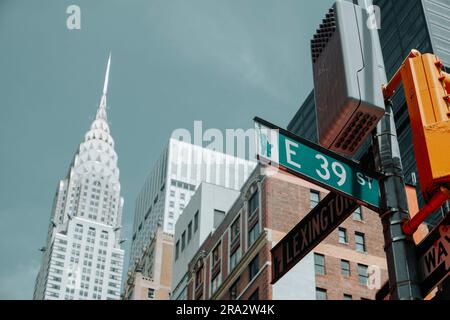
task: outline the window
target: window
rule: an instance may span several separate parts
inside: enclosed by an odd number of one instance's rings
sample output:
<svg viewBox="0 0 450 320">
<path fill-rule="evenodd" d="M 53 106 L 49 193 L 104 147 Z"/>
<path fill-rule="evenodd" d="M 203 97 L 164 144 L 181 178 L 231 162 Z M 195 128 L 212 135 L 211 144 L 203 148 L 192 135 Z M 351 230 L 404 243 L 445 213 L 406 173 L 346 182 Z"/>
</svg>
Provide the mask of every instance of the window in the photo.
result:
<svg viewBox="0 0 450 320">
<path fill-rule="evenodd" d="M 230 259 L 230 271 L 234 269 L 237 264 L 238 263 L 241 256 L 241 252 L 240 248 L 238 248 L 231 254 Z"/>
<path fill-rule="evenodd" d="M 222 278 L 221 275 L 220 271 L 212 281 L 211 286 L 211 293 L 214 294 L 219 287 L 220 287 Z"/>
<path fill-rule="evenodd" d="M 197 211 L 194 216 L 194 231 L 195 233 L 198 229 L 198 219 L 199 211 Z"/>
<path fill-rule="evenodd" d="M 253 244 L 257 239 L 260 233 L 259 228 L 259 222 L 255 224 L 249 232 L 248 239 L 248 247 L 251 247 Z"/>
<path fill-rule="evenodd" d="M 344 228 L 338 228 L 339 238 L 339 243 L 344 244 L 348 244 L 347 233 L 346 229 Z"/>
<path fill-rule="evenodd" d="M 185 230 L 182 234 L 181 241 L 181 250 L 182 252 L 185 248 L 186 235 L 186 231 Z"/>
<path fill-rule="evenodd" d="M 362 211 L 360 206 L 354 211 L 353 216 L 353 220 L 359 221 L 363 221 Z"/>
<path fill-rule="evenodd" d="M 314 190 L 310 190 L 310 207 L 311 209 L 315 207 L 320 201 L 320 194 L 319 192 Z"/>
<path fill-rule="evenodd" d="M 189 222 L 188 227 L 188 236 L 187 234 L 188 240 L 187 239 L 188 243 L 191 241 L 192 235 L 192 222 L 193 221 Z"/>
<path fill-rule="evenodd" d="M 259 194 L 258 189 L 251 197 L 249 201 L 249 212 L 248 216 L 251 217 L 255 213 L 259 206 Z"/>
<path fill-rule="evenodd" d="M 220 242 L 215 248 L 213 251 L 212 260 L 212 265 L 213 267 L 217 265 L 216 264 L 220 262 L 220 244 L 221 246 Z"/>
<path fill-rule="evenodd" d="M 321 254 L 314 253 L 314 255 L 315 271 L 316 275 L 325 275 L 325 256 Z"/>
<path fill-rule="evenodd" d="M 230 242 L 233 243 L 238 237 L 239 239 L 240 231 L 240 217 L 238 217 L 234 222 L 231 227 L 230 230 Z"/>
<path fill-rule="evenodd" d="M 350 277 L 350 262 L 346 260 L 341 260 L 341 274 L 345 277 Z"/>
<path fill-rule="evenodd" d="M 343 300 L 353 300 L 352 297 L 352 295 L 346 294 L 343 295 Z"/>
<path fill-rule="evenodd" d="M 366 252 L 365 240 L 365 236 L 363 233 L 355 232 L 355 239 L 356 251 L 361 252 Z"/>
<path fill-rule="evenodd" d="M 325 289 L 320 288 L 316 287 L 316 300 L 327 300 L 327 290 Z"/>
<path fill-rule="evenodd" d="M 175 258 L 175 260 L 177 260 L 179 256 L 179 249 L 180 243 L 179 239 L 176 243 Z"/>
<path fill-rule="evenodd" d="M 249 300 L 254 300 L 252 301 L 259 300 L 259 289 L 260 288 L 256 289 L 254 293 L 247 299 Z"/>
<path fill-rule="evenodd" d="M 180 198 L 181 200 L 185 200 L 185 194 L 184 193 L 180 193 Z"/>
<path fill-rule="evenodd" d="M 250 263 L 248 267 L 249 269 L 249 282 L 256 276 L 259 271 L 259 255 L 256 255 L 256 256 Z"/>
<path fill-rule="evenodd" d="M 229 294 L 230 300 L 236 300 L 238 295 L 237 291 L 237 287 L 238 281 L 237 281 L 231 285 L 229 289 Z"/>
<path fill-rule="evenodd" d="M 368 281 L 368 266 L 362 264 L 358 264 L 358 273 L 359 283 L 363 285 L 367 285 Z"/>
<path fill-rule="evenodd" d="M 149 288 L 148 291 L 148 299 L 154 299 L 155 295 L 155 290 L 151 288 Z"/>
<path fill-rule="evenodd" d="M 214 219 L 213 224 L 215 229 L 216 228 L 219 226 L 223 219 L 225 215 L 225 212 L 220 210 L 214 209 Z"/>
<path fill-rule="evenodd" d="M 203 282 L 203 266 L 202 266 L 196 271 L 195 280 L 195 288 L 198 288 Z"/>
</svg>

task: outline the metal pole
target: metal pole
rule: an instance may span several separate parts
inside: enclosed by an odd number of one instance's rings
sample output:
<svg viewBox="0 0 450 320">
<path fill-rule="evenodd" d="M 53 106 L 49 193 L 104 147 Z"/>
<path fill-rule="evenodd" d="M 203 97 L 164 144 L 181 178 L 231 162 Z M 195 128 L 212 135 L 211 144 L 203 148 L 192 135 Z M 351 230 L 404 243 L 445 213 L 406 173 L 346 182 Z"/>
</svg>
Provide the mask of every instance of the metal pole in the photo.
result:
<svg viewBox="0 0 450 320">
<path fill-rule="evenodd" d="M 380 184 L 383 203 L 383 209 L 381 216 L 384 234 L 386 259 L 388 266 L 390 299 L 413 300 L 422 298 L 419 286 L 415 250 L 415 245 L 411 237 L 407 237 L 402 230 L 402 222 L 409 217 L 402 165 L 391 101 L 386 101 L 386 113 L 378 125 L 373 139 L 374 145 L 374 157 L 376 169 L 382 173 L 383 177 Z M 380 58 L 379 65 L 383 67 L 380 75 L 387 85 L 387 80 L 381 51 L 381 47 L 377 30 L 373 30 L 374 34 L 373 49 L 379 51 L 374 54 Z M 372 0 L 359 0 L 359 5 L 367 10 L 372 4 Z"/>
<path fill-rule="evenodd" d="M 377 128 L 374 138 L 374 158 L 377 169 L 383 174 L 381 185 L 381 190 L 383 202 L 383 210 L 381 217 L 383 227 L 385 244 L 385 251 L 387 260 L 389 279 L 390 299 L 399 300 L 407 300 L 422 299 L 419 287 L 415 251 L 415 245 L 411 237 L 406 236 L 403 232 L 402 227 L 403 221 L 409 218 L 408 205 L 407 201 L 402 167 L 401 160 L 393 115 L 392 105 L 389 100 L 386 104 L 386 114 L 380 122 Z"/>
</svg>

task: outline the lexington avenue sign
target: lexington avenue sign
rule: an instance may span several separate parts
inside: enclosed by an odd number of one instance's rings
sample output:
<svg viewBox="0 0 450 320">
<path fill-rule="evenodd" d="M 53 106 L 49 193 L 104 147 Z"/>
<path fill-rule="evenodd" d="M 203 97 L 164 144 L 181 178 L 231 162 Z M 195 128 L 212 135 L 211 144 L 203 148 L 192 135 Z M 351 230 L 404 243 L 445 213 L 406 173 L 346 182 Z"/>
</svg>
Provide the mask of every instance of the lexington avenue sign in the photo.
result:
<svg viewBox="0 0 450 320">
<path fill-rule="evenodd" d="M 316 246 L 322 241 L 348 217 L 349 217 L 358 206 L 356 202 L 349 198 L 336 193 L 331 192 L 314 208 L 271 250 L 272 258 L 272 285 L 276 282 Z"/>
<path fill-rule="evenodd" d="M 381 203 L 380 187 L 377 174 L 364 169 L 357 163 L 311 142 L 301 138 L 266 121 L 259 118 L 255 118 L 256 128 L 256 139 L 257 153 L 259 160 L 263 161 L 325 188 L 351 198 L 359 203 L 364 205 L 375 211 L 379 211 Z"/>
</svg>

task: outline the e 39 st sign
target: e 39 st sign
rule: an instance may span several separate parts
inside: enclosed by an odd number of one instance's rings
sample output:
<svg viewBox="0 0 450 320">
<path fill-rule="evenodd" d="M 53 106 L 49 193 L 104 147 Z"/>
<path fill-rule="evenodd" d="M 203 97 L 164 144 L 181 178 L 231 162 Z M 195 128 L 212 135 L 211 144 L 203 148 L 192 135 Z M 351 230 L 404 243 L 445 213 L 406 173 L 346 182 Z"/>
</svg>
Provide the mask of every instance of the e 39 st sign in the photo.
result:
<svg viewBox="0 0 450 320">
<path fill-rule="evenodd" d="M 255 118 L 256 126 L 256 139 L 258 159 L 262 162 L 279 168 L 332 191 L 293 228 L 271 251 L 273 268 L 272 283 L 276 282 L 307 254 L 343 222 L 361 204 L 378 211 L 381 203 L 380 188 L 377 175 L 362 168 L 356 163 L 337 154 L 296 136 L 259 118 Z"/>
<path fill-rule="evenodd" d="M 360 167 L 358 163 L 343 157 L 302 138 L 296 136 L 266 121 L 259 118 L 255 118 L 256 126 L 256 142 L 258 158 L 286 171 L 325 188 L 351 198 L 360 203 L 376 211 L 379 210 L 381 202 L 380 187 L 377 174 L 368 171 Z"/>
</svg>

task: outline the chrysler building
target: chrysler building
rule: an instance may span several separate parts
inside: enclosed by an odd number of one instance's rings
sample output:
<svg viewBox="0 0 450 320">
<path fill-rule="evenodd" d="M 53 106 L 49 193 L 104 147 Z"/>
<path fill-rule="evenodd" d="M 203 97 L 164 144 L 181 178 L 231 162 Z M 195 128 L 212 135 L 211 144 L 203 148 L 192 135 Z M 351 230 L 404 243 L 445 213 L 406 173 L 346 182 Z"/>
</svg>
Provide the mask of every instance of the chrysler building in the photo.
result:
<svg viewBox="0 0 450 320">
<path fill-rule="evenodd" d="M 75 154 L 66 177 L 59 182 L 54 199 L 46 243 L 42 250 L 42 263 L 36 280 L 33 299 L 120 299 L 120 291 L 124 252 L 121 248 L 121 234 L 123 199 L 120 194 L 121 190 L 117 157 L 107 118 L 107 93 L 111 60 L 109 55 L 101 100 L 95 118 Z"/>
</svg>

